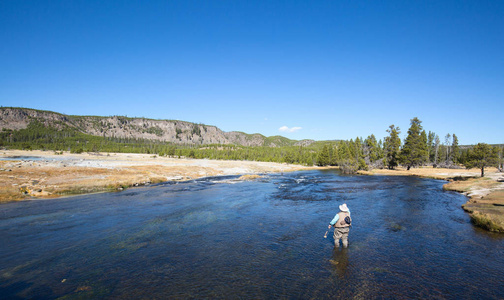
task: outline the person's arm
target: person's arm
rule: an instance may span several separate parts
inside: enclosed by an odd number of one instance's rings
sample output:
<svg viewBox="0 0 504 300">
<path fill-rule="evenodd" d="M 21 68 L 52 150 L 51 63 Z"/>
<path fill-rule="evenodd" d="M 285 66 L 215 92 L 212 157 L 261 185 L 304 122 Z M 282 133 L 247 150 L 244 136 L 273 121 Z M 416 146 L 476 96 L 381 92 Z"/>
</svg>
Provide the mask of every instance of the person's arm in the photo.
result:
<svg viewBox="0 0 504 300">
<path fill-rule="evenodd" d="M 332 225 L 333 227 L 335 223 L 336 224 L 339 219 L 339 214 L 338 212 L 330 223 L 328 227 L 329 229 Z"/>
</svg>

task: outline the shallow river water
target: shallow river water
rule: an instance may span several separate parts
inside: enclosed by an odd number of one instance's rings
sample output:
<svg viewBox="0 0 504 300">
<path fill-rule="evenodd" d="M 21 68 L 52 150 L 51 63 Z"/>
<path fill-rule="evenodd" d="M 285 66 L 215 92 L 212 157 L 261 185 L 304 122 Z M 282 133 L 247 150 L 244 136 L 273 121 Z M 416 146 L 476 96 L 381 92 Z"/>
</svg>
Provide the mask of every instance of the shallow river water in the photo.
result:
<svg viewBox="0 0 504 300">
<path fill-rule="evenodd" d="M 266 175 L 258 181 L 238 182 L 235 177 L 207 178 L 184 183 L 167 183 L 149 187 L 128 189 L 122 192 L 81 196 L 54 200 L 30 201 L 0 205 L 0 295 L 2 299 L 164 299 L 168 298 L 285 299 L 391 299 L 504 299 L 504 235 L 492 234 L 474 227 L 461 206 L 467 199 L 459 194 L 442 190 L 443 181 L 405 177 L 371 176 L 342 176 L 334 171 L 306 171 L 293 173 Z M 324 239 L 328 223 L 344 201 L 352 211 L 353 225 L 350 232 L 348 249 L 333 249 L 332 232 Z"/>
</svg>

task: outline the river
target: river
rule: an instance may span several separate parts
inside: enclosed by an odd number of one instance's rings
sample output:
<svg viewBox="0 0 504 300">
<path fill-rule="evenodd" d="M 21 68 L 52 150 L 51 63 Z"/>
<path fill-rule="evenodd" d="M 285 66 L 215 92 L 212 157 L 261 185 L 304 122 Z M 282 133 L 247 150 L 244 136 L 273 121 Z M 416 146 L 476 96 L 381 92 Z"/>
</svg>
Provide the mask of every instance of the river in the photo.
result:
<svg viewBox="0 0 504 300">
<path fill-rule="evenodd" d="M 183 183 L 165 183 L 154 186 L 128 189 L 121 192 L 78 196 L 64 199 L 26 201 L 0 205 L 0 294 L 2 299 L 164 299 L 168 298 L 185 299 L 217 298 L 234 299 L 344 299 L 412 299 L 425 298 L 448 299 L 504 299 L 504 236 L 483 231 L 473 226 L 469 217 L 460 207 L 468 200 L 463 195 L 442 190 L 443 181 L 411 177 L 367 176 L 343 176 L 334 170 L 270 174 L 256 181 L 238 181 L 236 176 L 201 179 Z M 331 233 L 324 239 L 328 224 L 344 201 L 351 210 L 353 221 L 347 249 L 335 249 Z"/>
</svg>

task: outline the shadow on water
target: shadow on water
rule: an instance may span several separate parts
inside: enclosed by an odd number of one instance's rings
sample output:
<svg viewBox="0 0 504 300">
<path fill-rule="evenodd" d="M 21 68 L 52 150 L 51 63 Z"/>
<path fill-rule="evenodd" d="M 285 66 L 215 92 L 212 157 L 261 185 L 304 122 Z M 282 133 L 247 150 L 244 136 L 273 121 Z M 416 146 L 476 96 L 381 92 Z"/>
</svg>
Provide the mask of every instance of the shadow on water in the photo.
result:
<svg viewBox="0 0 504 300">
<path fill-rule="evenodd" d="M 266 175 L 259 181 L 237 181 L 237 176 L 208 178 L 181 183 L 165 183 L 149 187 L 135 188 L 119 193 L 80 196 L 66 199 L 12 203 L 0 206 L 0 294 L 8 299 L 50 299 L 103 298 L 126 299 L 155 298 L 429 298 L 504 298 L 501 279 L 504 275 L 504 236 L 484 232 L 472 226 L 469 218 L 460 207 L 466 200 L 464 196 L 442 190 L 443 181 L 403 177 L 369 176 L 343 176 L 333 171 L 307 171 L 294 173 Z M 323 239 L 327 225 L 344 201 L 352 211 L 353 223 L 349 236 L 350 246 L 346 249 L 333 248 L 332 231 Z"/>
</svg>

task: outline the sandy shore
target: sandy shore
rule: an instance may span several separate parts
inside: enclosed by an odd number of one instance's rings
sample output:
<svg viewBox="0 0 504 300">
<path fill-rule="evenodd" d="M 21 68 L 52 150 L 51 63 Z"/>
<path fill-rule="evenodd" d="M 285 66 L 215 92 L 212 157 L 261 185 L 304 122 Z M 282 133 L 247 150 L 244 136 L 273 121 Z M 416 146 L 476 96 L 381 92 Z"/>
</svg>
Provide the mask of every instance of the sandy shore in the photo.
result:
<svg viewBox="0 0 504 300">
<path fill-rule="evenodd" d="M 167 181 L 182 181 L 211 176 L 236 175 L 289 172 L 309 168 L 303 166 L 264 162 L 203 160 L 160 157 L 155 155 L 114 153 L 96 154 L 85 153 L 81 154 L 64 153 L 57 156 L 54 151 L 37 151 L 3 150 L 0 154 L 0 177 L 0 202 L 28 199 L 31 197 L 46 198 L 77 194 L 116 190 L 132 186 L 136 186 Z"/>
</svg>

